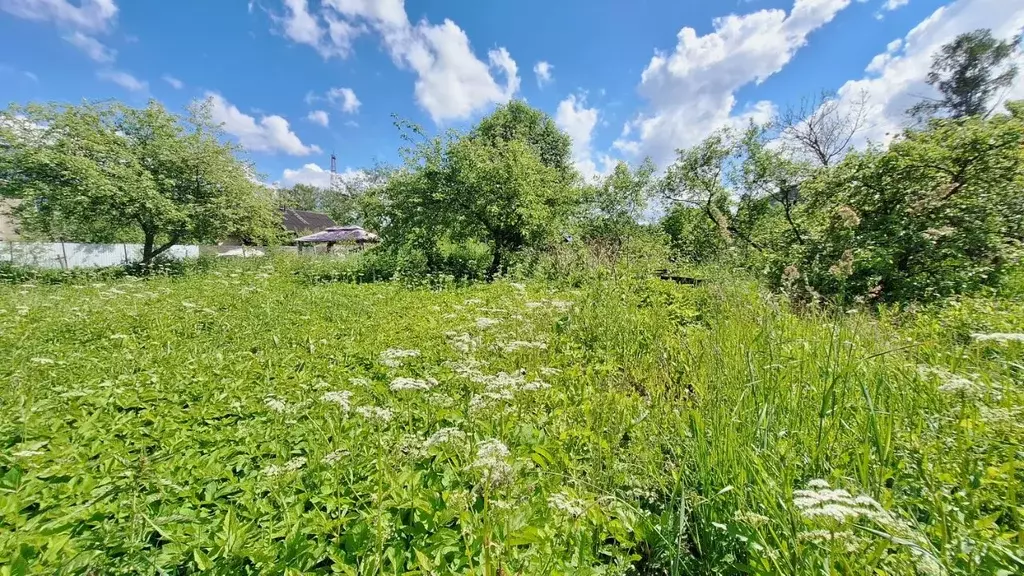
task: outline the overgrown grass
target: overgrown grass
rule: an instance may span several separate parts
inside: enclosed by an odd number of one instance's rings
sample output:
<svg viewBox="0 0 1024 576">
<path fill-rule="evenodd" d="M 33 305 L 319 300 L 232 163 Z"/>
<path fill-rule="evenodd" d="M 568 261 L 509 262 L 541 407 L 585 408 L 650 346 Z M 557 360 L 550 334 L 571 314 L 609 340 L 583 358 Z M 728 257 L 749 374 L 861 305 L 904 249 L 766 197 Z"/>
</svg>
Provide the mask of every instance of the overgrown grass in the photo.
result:
<svg viewBox="0 0 1024 576">
<path fill-rule="evenodd" d="M 744 278 L 717 276 L 698 289 L 616 274 L 592 275 L 572 289 L 542 283 L 477 285 L 439 290 L 384 284 L 312 283 L 294 272 L 294 260 L 221 264 L 205 274 L 59 286 L 24 284 L 0 287 L 0 571 L 10 573 L 525 574 L 764 574 L 889 573 L 1012 574 L 1024 571 L 1024 531 L 1020 501 L 1024 343 L 975 340 L 973 332 L 1024 332 L 1024 304 L 1009 297 L 960 301 L 958 305 L 914 311 L 797 313 Z"/>
</svg>

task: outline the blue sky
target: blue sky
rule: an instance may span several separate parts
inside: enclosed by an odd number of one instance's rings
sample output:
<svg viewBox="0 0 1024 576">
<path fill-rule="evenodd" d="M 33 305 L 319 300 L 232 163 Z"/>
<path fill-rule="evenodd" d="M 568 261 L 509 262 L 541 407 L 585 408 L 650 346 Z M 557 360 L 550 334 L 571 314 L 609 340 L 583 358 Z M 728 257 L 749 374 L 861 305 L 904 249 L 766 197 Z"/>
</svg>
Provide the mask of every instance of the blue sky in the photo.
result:
<svg viewBox="0 0 1024 576">
<path fill-rule="evenodd" d="M 574 139 L 574 157 L 581 171 L 591 177 L 605 172 L 618 160 L 637 161 L 649 155 L 664 167 L 678 147 L 692 145 L 718 127 L 768 119 L 772 113 L 823 89 L 836 90 L 842 102 L 852 103 L 862 93 L 869 97 L 868 121 L 859 141 L 881 141 L 902 122 L 902 111 L 930 89 L 922 83 L 932 52 L 958 33 L 985 26 L 1004 36 L 1024 26 L 1024 3 L 1010 0 L 726 0 L 721 2 L 665 0 L 450 1 L 400 0 L 177 0 L 173 2 L 114 0 L 0 0 L 0 100 L 12 102 L 117 98 L 140 106 L 152 97 L 179 111 L 196 99 L 213 97 L 215 114 L 230 135 L 245 145 L 268 181 L 326 183 L 330 152 L 337 153 L 342 171 L 397 159 L 398 138 L 390 117 L 394 113 L 432 130 L 467 126 L 508 98 L 522 98 L 551 114 Z M 1024 88 L 1016 86 L 1011 95 L 1024 97 Z"/>
</svg>

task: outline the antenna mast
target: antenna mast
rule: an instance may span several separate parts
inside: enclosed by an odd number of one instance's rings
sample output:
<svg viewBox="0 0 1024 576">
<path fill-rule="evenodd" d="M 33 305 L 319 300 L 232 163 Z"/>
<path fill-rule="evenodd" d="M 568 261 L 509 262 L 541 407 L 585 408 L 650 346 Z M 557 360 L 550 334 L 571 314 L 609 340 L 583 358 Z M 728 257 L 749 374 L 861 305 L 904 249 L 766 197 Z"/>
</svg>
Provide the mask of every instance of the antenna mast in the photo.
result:
<svg viewBox="0 0 1024 576">
<path fill-rule="evenodd" d="M 339 175 L 337 172 L 337 160 L 336 155 L 332 152 L 330 159 L 330 190 L 333 192 L 343 192 L 343 184 Z"/>
</svg>

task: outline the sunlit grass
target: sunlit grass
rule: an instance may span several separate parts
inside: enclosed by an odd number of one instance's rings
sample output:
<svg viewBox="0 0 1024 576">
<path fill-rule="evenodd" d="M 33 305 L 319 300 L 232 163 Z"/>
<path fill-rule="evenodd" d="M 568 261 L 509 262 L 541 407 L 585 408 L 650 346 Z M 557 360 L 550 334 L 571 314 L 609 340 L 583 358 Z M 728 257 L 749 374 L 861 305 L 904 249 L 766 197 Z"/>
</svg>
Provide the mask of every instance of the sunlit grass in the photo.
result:
<svg viewBox="0 0 1024 576">
<path fill-rule="evenodd" d="M 569 290 L 542 283 L 498 283 L 437 291 L 386 284 L 310 284 L 294 273 L 294 260 L 222 264 L 204 275 L 57 286 L 0 286 L 0 510 L 0 564 L 11 573 L 191 573 L 444 573 L 517 574 L 868 573 L 1018 573 L 1024 569 L 1020 502 L 1024 343 L 972 340 L 972 332 L 1024 332 L 1024 304 L 1006 299 L 965 301 L 956 307 L 907 313 L 798 313 L 743 279 L 722 277 L 696 289 L 619 274 Z"/>
</svg>

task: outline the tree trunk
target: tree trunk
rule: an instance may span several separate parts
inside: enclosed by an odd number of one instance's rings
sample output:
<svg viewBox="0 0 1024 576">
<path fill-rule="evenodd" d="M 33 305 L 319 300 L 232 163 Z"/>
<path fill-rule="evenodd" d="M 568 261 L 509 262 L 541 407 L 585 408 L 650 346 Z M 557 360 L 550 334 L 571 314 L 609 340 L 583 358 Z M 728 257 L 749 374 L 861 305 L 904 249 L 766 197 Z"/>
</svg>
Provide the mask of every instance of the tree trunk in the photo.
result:
<svg viewBox="0 0 1024 576">
<path fill-rule="evenodd" d="M 142 263 L 144 266 L 149 264 L 154 256 L 153 252 L 155 239 L 155 235 L 146 231 L 144 242 Z"/>
<path fill-rule="evenodd" d="M 503 262 L 503 250 L 501 244 L 496 244 L 493 252 L 492 261 L 487 271 L 486 275 L 488 281 L 493 281 L 495 277 L 501 269 Z"/>
</svg>

